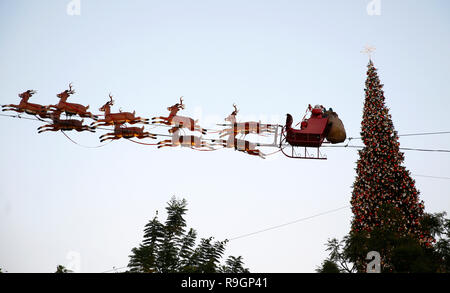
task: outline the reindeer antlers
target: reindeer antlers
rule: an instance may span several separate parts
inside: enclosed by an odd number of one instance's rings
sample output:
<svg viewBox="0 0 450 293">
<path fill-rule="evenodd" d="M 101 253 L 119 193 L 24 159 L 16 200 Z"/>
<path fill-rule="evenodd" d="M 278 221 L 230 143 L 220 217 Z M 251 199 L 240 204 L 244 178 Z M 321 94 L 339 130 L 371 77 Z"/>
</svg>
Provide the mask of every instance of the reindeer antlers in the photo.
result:
<svg viewBox="0 0 450 293">
<path fill-rule="evenodd" d="M 72 83 L 73 82 L 69 83 L 69 88 L 68 93 L 70 94 L 74 94 L 75 92 L 72 88 Z"/>
<path fill-rule="evenodd" d="M 114 100 L 113 100 L 111 92 L 110 94 L 109 92 L 110 102 L 109 101 L 110 105 L 113 105 L 114 104 Z"/>
<path fill-rule="evenodd" d="M 232 112 L 236 115 L 239 111 L 237 108 L 237 107 L 235 103 L 233 103 L 233 106 L 235 110 Z"/>
<path fill-rule="evenodd" d="M 179 107 L 182 109 L 186 108 L 185 107 L 183 104 L 183 96 L 180 97 L 180 102 Z"/>
</svg>

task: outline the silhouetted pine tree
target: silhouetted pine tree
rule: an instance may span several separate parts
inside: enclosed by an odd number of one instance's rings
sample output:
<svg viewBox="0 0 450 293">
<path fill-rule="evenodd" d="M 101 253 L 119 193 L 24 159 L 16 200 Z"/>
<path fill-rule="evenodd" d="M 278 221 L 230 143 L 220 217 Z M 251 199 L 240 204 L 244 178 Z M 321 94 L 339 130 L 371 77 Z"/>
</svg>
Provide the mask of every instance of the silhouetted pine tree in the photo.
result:
<svg viewBox="0 0 450 293">
<path fill-rule="evenodd" d="M 221 267 L 221 272 L 224 273 L 249 273 L 249 269 L 244 268 L 244 264 L 241 256 L 237 257 L 231 256 L 229 256 L 225 263 L 226 265 Z"/>
<path fill-rule="evenodd" d="M 137 248 L 133 248 L 130 257 L 129 268 L 129 272 L 152 272 L 167 273 L 182 272 L 203 273 L 228 272 L 248 272 L 248 269 L 243 269 L 242 257 L 230 257 L 224 265 L 219 264 L 225 251 L 225 246 L 228 240 L 222 241 L 213 241 L 213 237 L 200 239 L 200 244 L 196 247 L 197 232 L 191 228 L 186 233 L 186 223 L 184 217 L 187 210 L 187 204 L 186 200 L 178 200 L 173 196 L 167 207 L 167 218 L 164 224 L 159 221 L 157 215 L 145 226 L 143 242 Z"/>
<path fill-rule="evenodd" d="M 72 271 L 68 269 L 64 266 L 62 265 L 58 265 L 57 267 L 57 271 L 56 269 L 55 273 L 72 273 Z"/>
</svg>

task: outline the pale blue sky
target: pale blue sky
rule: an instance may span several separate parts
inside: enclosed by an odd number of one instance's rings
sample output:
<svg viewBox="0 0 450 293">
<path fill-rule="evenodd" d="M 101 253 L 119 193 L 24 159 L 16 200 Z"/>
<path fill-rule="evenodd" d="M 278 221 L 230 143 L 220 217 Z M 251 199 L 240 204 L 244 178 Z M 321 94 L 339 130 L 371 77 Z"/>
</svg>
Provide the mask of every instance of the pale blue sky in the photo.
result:
<svg viewBox="0 0 450 293">
<path fill-rule="evenodd" d="M 167 113 L 166 108 L 183 95 L 187 109 L 182 114 L 205 120 L 217 117 L 220 123 L 232 110 L 232 103 L 238 103 L 240 117 L 278 117 L 283 124 L 285 113 L 292 113 L 297 122 L 308 104 L 322 104 L 338 112 L 350 136 L 359 136 L 367 58 L 360 52 L 367 43 L 378 47 L 373 59 L 379 73 L 398 133 L 408 133 L 450 130 L 448 122 L 450 71 L 450 3 L 446 1 L 421 1 L 381 0 L 381 16 L 368 16 L 365 0 L 331 1 L 115 1 L 81 0 L 81 16 L 66 15 L 68 0 L 50 1 L 1 0 L 0 7 L 0 104 L 18 103 L 17 94 L 28 89 L 39 90 L 30 101 L 43 104 L 56 104 L 58 94 L 72 81 L 77 92 L 70 101 L 90 105 L 94 112 L 106 102 L 109 91 L 115 95 L 115 110 L 136 111 L 138 115 L 149 117 Z M 349 149 L 326 149 L 327 161 L 293 160 L 278 154 L 266 161 L 229 150 L 213 152 L 152 148 L 120 140 L 98 149 L 87 149 L 74 145 L 60 133 L 36 134 L 40 122 L 0 117 L 1 146 L 0 193 L 0 267 L 9 272 L 52 272 L 58 264 L 67 265 L 70 250 L 80 253 L 82 272 L 98 272 L 126 265 L 131 249 L 141 241 L 143 227 L 158 209 L 164 220 L 164 207 L 172 195 L 189 200 L 188 225 L 196 229 L 200 237 L 230 238 L 350 204 L 357 152 Z M 348 232 L 352 213 L 347 209 L 296 224 L 229 242 L 226 254 L 241 255 L 252 272 L 312 272 L 326 256 L 324 243 L 330 237 L 341 237 Z M 406 152 L 405 166 L 414 174 L 450 176 L 450 154 Z M 450 181 L 417 177 L 417 184 L 428 212 L 450 211 Z M 450 135 L 400 138 L 402 147 L 450 148 Z M 71 137 L 86 145 L 97 145 L 99 134 L 71 133 Z"/>
</svg>

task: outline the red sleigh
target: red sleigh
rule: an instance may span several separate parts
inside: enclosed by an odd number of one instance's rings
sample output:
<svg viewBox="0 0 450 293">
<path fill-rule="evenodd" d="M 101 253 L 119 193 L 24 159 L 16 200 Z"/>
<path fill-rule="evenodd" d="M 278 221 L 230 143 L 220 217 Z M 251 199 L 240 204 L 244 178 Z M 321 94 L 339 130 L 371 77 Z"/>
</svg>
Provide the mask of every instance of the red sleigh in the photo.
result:
<svg viewBox="0 0 450 293">
<path fill-rule="evenodd" d="M 326 157 L 320 153 L 319 149 L 326 138 L 331 125 L 330 125 L 327 112 L 322 106 L 317 106 L 313 108 L 309 104 L 307 112 L 311 112 L 311 116 L 307 119 L 303 119 L 300 124 L 300 129 L 292 128 L 293 120 L 291 115 L 287 114 L 286 124 L 283 128 L 281 134 L 280 149 L 286 156 L 291 158 L 312 159 L 326 159 Z M 307 148 L 314 148 L 318 151 L 314 154 L 310 154 Z"/>
</svg>

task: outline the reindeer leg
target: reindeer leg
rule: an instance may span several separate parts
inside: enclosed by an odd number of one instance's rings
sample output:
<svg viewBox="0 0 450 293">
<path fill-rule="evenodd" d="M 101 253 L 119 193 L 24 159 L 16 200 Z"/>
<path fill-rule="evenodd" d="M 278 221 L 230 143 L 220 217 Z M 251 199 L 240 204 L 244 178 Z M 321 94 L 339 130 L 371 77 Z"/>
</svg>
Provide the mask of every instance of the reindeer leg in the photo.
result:
<svg viewBox="0 0 450 293">
<path fill-rule="evenodd" d="M 116 138 L 112 137 L 106 137 L 102 139 L 100 139 L 100 141 L 101 143 L 107 140 L 113 140 Z"/>
<path fill-rule="evenodd" d="M 248 150 L 247 153 L 251 155 L 258 156 L 264 159 L 265 159 L 265 155 L 259 150 Z"/>
<path fill-rule="evenodd" d="M 203 127 L 201 127 L 197 125 L 193 127 L 195 128 L 190 130 L 197 131 L 198 131 L 202 133 L 202 134 L 206 134 L 207 132 L 207 130 L 202 128 Z"/>
<path fill-rule="evenodd" d="M 47 122 L 43 119 L 41 118 L 46 118 L 41 116 L 43 114 L 34 114 L 35 118 L 40 121 L 45 122 Z"/>
<path fill-rule="evenodd" d="M 97 120 L 93 122 L 89 125 L 93 127 L 104 126 L 106 125 L 106 121 L 102 120 Z"/>
<path fill-rule="evenodd" d="M 85 131 L 90 129 L 89 126 L 86 126 L 82 125 L 80 126 L 76 126 L 71 129 L 73 130 L 77 130 L 75 131 L 80 132 Z"/>
<path fill-rule="evenodd" d="M 140 134 L 137 136 L 136 137 L 140 139 L 149 138 L 151 138 L 151 134 L 147 132 Z"/>
<path fill-rule="evenodd" d="M 257 150 L 257 155 L 263 159 L 265 159 L 265 157 L 266 155 L 259 150 Z"/>
<path fill-rule="evenodd" d="M 169 133 L 173 133 L 182 127 L 178 126 L 175 126 L 168 130 Z"/>
<path fill-rule="evenodd" d="M 87 113 L 89 114 L 88 118 L 90 118 L 96 121 L 98 120 L 98 116 L 95 115 L 89 112 Z"/>
<path fill-rule="evenodd" d="M 46 124 L 46 125 L 41 126 L 36 129 L 39 130 L 40 130 L 47 127 L 51 127 L 54 125 L 50 124 Z"/>
<path fill-rule="evenodd" d="M 105 126 L 109 125 L 107 120 L 103 119 L 99 119 L 101 120 L 97 120 L 91 123 L 90 126 L 96 127 L 101 126 Z"/>
<path fill-rule="evenodd" d="M 164 144 L 160 145 L 159 144 L 157 148 L 168 147 L 175 147 L 179 145 L 179 143 L 175 144 L 174 144 L 170 141 L 171 142 Z"/>
<path fill-rule="evenodd" d="M 23 113 L 24 111 L 23 109 L 17 108 L 4 108 L 6 109 L 2 109 L 2 111 L 14 111 L 19 113 Z"/>
<path fill-rule="evenodd" d="M 111 137 L 107 137 L 100 140 L 101 143 L 106 141 L 109 140 L 114 140 L 117 138 Z"/>
<path fill-rule="evenodd" d="M 138 123 L 149 124 L 149 119 L 140 117 L 136 117 L 138 118 L 135 118 L 135 122 L 133 123 Z"/>
<path fill-rule="evenodd" d="M 200 132 L 205 135 L 206 133 L 207 135 L 207 130 L 199 126 L 198 127 Z"/>
<path fill-rule="evenodd" d="M 146 119 L 144 118 L 140 120 L 141 123 L 146 124 L 150 124 L 149 119 Z"/>
<path fill-rule="evenodd" d="M 38 131 L 39 134 L 47 131 L 51 131 L 51 129 L 43 129 Z"/>
<path fill-rule="evenodd" d="M 107 140 L 112 139 L 112 136 L 107 135 L 109 134 L 104 134 L 106 135 L 103 135 L 99 137 L 101 143 L 102 142 L 103 142 Z"/>
<path fill-rule="evenodd" d="M 231 135 L 231 134 L 233 130 L 231 129 L 224 129 L 221 133 L 221 135 L 219 137 L 221 138 L 226 136 Z"/>
<path fill-rule="evenodd" d="M 148 138 L 155 139 L 158 137 L 154 134 L 149 132 L 144 132 L 145 137 Z"/>
<path fill-rule="evenodd" d="M 106 123 L 108 122 L 100 123 L 92 122 L 90 126 L 93 127 L 100 127 L 105 126 L 109 126 L 112 124 Z M 94 126 L 93 123 L 96 123 Z"/>
<path fill-rule="evenodd" d="M 2 105 L 2 111 L 10 111 L 14 109 L 16 107 L 12 107 L 11 105 Z"/>
<path fill-rule="evenodd" d="M 173 141 L 169 140 L 163 140 L 161 141 L 160 141 L 156 144 L 160 145 L 170 143 Z"/>
<path fill-rule="evenodd" d="M 152 117 L 151 121 L 152 119 L 152 124 L 158 123 L 162 123 L 160 121 L 163 119 L 160 117 Z"/>
<path fill-rule="evenodd" d="M 98 138 L 102 139 L 103 137 L 110 136 L 115 136 L 115 133 L 107 133 L 102 135 Z"/>
<path fill-rule="evenodd" d="M 204 141 L 203 140 L 201 147 L 205 147 L 211 150 L 214 150 L 214 148 L 208 143 Z"/>
<path fill-rule="evenodd" d="M 220 145 L 224 147 L 226 147 L 226 141 L 221 139 L 214 139 L 213 138 L 212 143 L 214 143 L 214 145 Z"/>
<path fill-rule="evenodd" d="M 118 137 L 113 134 L 114 135 L 112 135 L 108 137 L 105 136 L 104 138 L 100 139 L 100 142 L 103 142 L 107 140 L 117 140 L 121 138 L 122 137 Z"/>
<path fill-rule="evenodd" d="M 152 122 L 152 124 L 156 122 L 161 123 L 163 121 L 168 121 L 168 118 L 167 117 L 159 116 L 157 117 L 153 117 L 151 118 Z M 159 121 L 153 121 L 155 120 L 161 120 Z"/>
<path fill-rule="evenodd" d="M 38 133 L 40 133 L 48 131 L 58 131 L 59 129 L 53 125 L 48 125 L 47 127 L 49 128 L 39 130 Z"/>
<path fill-rule="evenodd" d="M 98 120 L 98 116 L 95 115 L 90 112 L 87 112 L 85 116 L 83 117 L 90 118 L 96 121 Z"/>
<path fill-rule="evenodd" d="M 166 120 L 153 121 L 152 119 L 151 125 L 152 124 L 158 124 L 171 125 L 171 123 L 170 123 Z"/>
<path fill-rule="evenodd" d="M 147 138 L 156 139 L 156 135 L 148 132 L 145 132 L 143 135 L 144 138 Z"/>
</svg>

